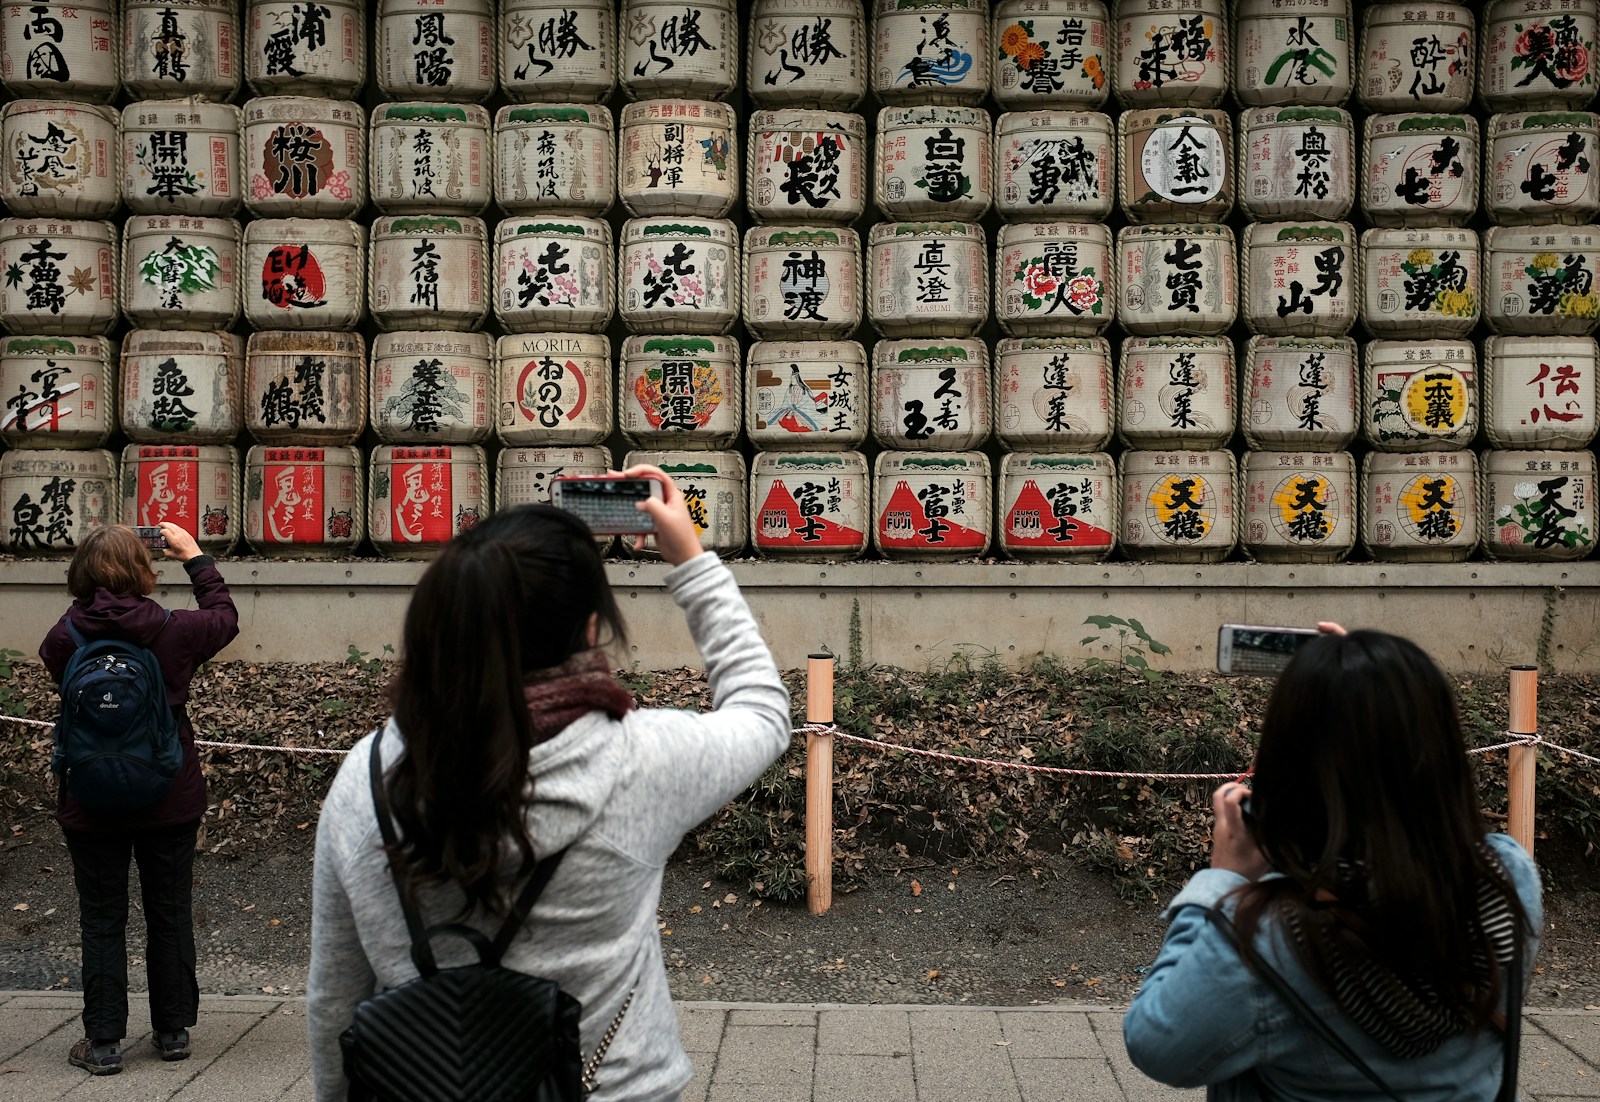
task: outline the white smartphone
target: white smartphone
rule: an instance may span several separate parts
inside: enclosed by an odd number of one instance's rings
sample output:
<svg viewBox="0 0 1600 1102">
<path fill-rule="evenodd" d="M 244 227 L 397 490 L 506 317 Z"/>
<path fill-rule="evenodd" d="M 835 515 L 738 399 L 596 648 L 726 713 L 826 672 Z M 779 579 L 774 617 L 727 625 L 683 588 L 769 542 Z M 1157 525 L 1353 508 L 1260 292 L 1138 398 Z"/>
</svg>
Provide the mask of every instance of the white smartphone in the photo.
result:
<svg viewBox="0 0 1600 1102">
<path fill-rule="evenodd" d="M 650 498 L 664 499 L 663 483 L 659 479 L 648 477 L 629 477 L 614 473 L 601 475 L 556 477 L 551 483 L 551 498 L 553 505 L 581 517 L 595 535 L 640 534 L 654 532 L 654 521 L 650 514 L 637 508 L 637 503 Z"/>
<path fill-rule="evenodd" d="M 1284 627 L 1226 624 L 1219 629 L 1217 667 L 1224 674 L 1276 675 L 1282 671 L 1300 648 L 1320 633 L 1314 628 Z"/>
</svg>

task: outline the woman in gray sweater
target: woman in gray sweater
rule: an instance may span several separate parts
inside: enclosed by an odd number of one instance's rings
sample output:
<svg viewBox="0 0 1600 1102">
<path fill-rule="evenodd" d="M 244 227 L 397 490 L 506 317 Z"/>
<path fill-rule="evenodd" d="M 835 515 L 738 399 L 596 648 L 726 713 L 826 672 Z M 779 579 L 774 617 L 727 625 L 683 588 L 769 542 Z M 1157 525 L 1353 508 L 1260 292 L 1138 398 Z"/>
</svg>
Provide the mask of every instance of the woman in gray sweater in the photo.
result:
<svg viewBox="0 0 1600 1102">
<path fill-rule="evenodd" d="M 671 566 L 666 582 L 703 657 L 715 707 L 710 713 L 635 708 L 600 645 L 622 638 L 621 619 L 592 536 L 579 520 L 549 506 L 530 506 L 497 515 L 449 544 L 420 579 L 407 614 L 400 671 L 379 750 L 389 803 L 400 837 L 394 857 L 428 924 L 464 920 L 493 936 L 533 861 L 567 848 L 565 857 L 502 961 L 506 967 L 553 980 L 582 1003 L 581 1042 L 586 1061 L 632 991 L 632 1001 L 599 1070 L 595 1102 L 675 1100 L 692 1076 L 669 995 L 656 918 L 664 864 L 685 833 L 754 781 L 790 743 L 789 698 L 766 644 L 728 568 L 701 547 L 681 493 L 658 469 L 636 468 L 626 473 L 662 478 L 665 498 L 642 505 L 654 517 L 656 548 Z M 362 999 L 416 978 L 408 933 L 376 819 L 368 772 L 374 736 L 367 736 L 350 753 L 326 798 L 317 835 L 308 1013 L 317 1102 L 343 1100 L 348 1092 L 338 1040 Z M 432 946 L 441 969 L 475 961 L 471 946 L 457 938 L 435 938 Z"/>
</svg>

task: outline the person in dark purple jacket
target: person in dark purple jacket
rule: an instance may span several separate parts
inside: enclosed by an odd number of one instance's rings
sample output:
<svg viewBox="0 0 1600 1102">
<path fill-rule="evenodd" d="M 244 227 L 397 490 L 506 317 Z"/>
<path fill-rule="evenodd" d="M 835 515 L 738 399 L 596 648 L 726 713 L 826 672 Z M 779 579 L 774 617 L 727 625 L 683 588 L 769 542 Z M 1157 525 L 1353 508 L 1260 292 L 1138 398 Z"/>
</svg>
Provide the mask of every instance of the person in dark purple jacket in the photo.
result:
<svg viewBox="0 0 1600 1102">
<path fill-rule="evenodd" d="M 215 655 L 238 634 L 238 614 L 227 587 L 212 558 L 202 554 L 192 535 L 173 523 L 163 523 L 167 558 L 182 562 L 192 582 L 197 608 L 170 612 L 149 597 L 158 583 L 149 552 L 133 529 L 123 525 L 97 527 L 82 539 L 68 568 L 68 587 L 75 600 L 44 640 L 38 653 L 58 685 L 76 648 L 67 626 L 69 621 L 87 641 L 113 637 L 148 648 L 158 660 L 183 749 L 183 766 L 163 799 L 148 810 L 108 817 L 91 814 L 61 784 L 57 813 L 73 863 L 80 906 L 85 1038 L 73 1045 L 68 1062 L 97 1075 L 120 1072 L 128 1016 L 126 927 L 128 915 L 130 858 L 138 861 L 147 934 L 146 961 L 153 1043 L 165 1061 L 189 1056 L 188 1028 L 197 1021 L 198 994 L 192 908 L 193 863 L 199 823 L 207 807 L 207 793 L 186 708 L 191 679 L 198 666 Z"/>
</svg>

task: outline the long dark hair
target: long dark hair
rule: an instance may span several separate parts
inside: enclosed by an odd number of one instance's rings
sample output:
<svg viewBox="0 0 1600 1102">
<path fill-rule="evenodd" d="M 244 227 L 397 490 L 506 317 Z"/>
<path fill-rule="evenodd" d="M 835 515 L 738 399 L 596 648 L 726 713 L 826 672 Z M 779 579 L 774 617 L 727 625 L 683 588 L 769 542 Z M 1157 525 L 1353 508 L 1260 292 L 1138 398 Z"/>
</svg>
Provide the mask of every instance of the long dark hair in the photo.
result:
<svg viewBox="0 0 1600 1102">
<path fill-rule="evenodd" d="M 390 691 L 395 719 L 406 740 L 406 751 L 388 773 L 388 793 L 402 837 L 389 856 L 402 867 L 410 891 L 425 883 L 454 883 L 466 895 L 460 918 L 478 908 L 500 915 L 509 909 L 509 888 L 501 865 L 515 851 L 524 871 L 532 865 L 533 845 L 524 817 L 533 792 L 527 758 L 534 741 L 524 696 L 526 674 L 558 665 L 589 646 L 590 623 L 598 618 L 603 644 L 624 639 L 623 625 L 594 537 L 579 518 L 548 505 L 530 505 L 501 512 L 451 541 L 423 574 L 414 591 L 405 620 L 400 669 Z"/>
<path fill-rule="evenodd" d="M 1500 974 L 1479 917 L 1479 890 L 1486 885 L 1503 897 L 1524 928 L 1527 919 L 1506 873 L 1483 843 L 1488 830 L 1480 812 L 1452 687 L 1431 659 L 1415 643 L 1377 631 L 1355 631 L 1346 636 L 1322 636 L 1303 647 L 1279 679 L 1266 709 L 1251 801 L 1258 841 L 1272 866 L 1285 877 L 1259 880 L 1242 892 L 1238 923 L 1249 934 L 1267 910 L 1276 910 L 1309 935 L 1299 947 L 1303 961 L 1325 989 L 1332 991 L 1330 948 L 1359 953 L 1412 982 L 1422 982 L 1476 1028 L 1491 1020 L 1499 994 Z"/>
</svg>

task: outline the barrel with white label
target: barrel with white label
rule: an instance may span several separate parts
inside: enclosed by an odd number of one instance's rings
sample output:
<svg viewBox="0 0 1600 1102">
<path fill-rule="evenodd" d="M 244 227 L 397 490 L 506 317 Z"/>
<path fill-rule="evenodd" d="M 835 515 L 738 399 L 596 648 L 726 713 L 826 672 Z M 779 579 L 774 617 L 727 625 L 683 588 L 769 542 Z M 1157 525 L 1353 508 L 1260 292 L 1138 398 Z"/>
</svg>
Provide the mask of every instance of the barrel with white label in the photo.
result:
<svg viewBox="0 0 1600 1102">
<path fill-rule="evenodd" d="M 877 342 L 872 351 L 871 429 L 874 438 L 883 448 L 922 451 L 969 451 L 981 447 L 991 434 L 993 417 L 988 350 L 982 339 L 937 341 L 891 340 Z"/>
<path fill-rule="evenodd" d="M 128 333 L 122 342 L 120 370 L 120 425 L 128 437 L 136 443 L 231 444 L 244 426 L 244 337 L 226 332 L 188 332 L 139 328 Z"/>
<path fill-rule="evenodd" d="M 1355 326 L 1359 295 L 1354 283 L 1360 270 L 1356 261 L 1356 231 L 1350 223 L 1259 222 L 1246 225 L 1242 245 L 1242 318 L 1252 333 L 1280 336 L 1343 336 Z"/>
<path fill-rule="evenodd" d="M 1373 340 L 1363 347 L 1363 428 L 1367 441 L 1378 450 L 1400 452 L 1417 452 L 1469 447 L 1480 423 L 1475 347 L 1467 341 L 1419 341 Z"/>
<path fill-rule="evenodd" d="M 760 339 L 820 339 L 848 337 L 860 324 L 863 312 L 862 261 L 860 235 L 852 229 L 796 226 L 756 226 L 746 231 L 743 256 L 742 319 L 752 335 Z"/>
<path fill-rule="evenodd" d="M 1118 233 L 1118 319 L 1129 332 L 1138 335 L 1215 335 L 1227 332 L 1237 318 L 1239 305 L 1234 234 L 1227 226 L 1204 224 L 1126 226 Z"/>
<path fill-rule="evenodd" d="M 1128 110 L 1118 118 L 1118 169 L 1119 203 L 1130 222 L 1151 223 L 1180 219 L 1211 222 L 1222 222 L 1232 209 L 1235 192 L 1232 117 L 1223 110 L 1165 108 Z"/>
<path fill-rule="evenodd" d="M 871 226 L 868 237 L 867 276 L 867 304 L 870 323 L 885 337 L 947 336 L 974 337 L 989 318 L 989 262 L 985 233 L 981 225 L 962 222 L 882 222 Z"/>
<path fill-rule="evenodd" d="M 871 90 L 882 104 L 981 105 L 990 88 L 989 0 L 942 0 L 935 6 L 920 0 L 876 0 L 872 25 L 872 63 Z"/>
<path fill-rule="evenodd" d="M 740 245 L 737 227 L 727 219 L 667 218 L 635 218 L 624 223 L 618 258 L 618 315 L 632 333 L 728 333 L 739 318 L 742 287 L 740 280 Z"/>
<path fill-rule="evenodd" d="M 495 510 L 501 511 L 523 505 L 551 503 L 551 480 L 563 476 L 600 475 L 612 470 L 609 450 L 599 446 L 504 447 L 498 454 L 495 476 Z"/>
<path fill-rule="evenodd" d="M 241 528 L 241 488 L 239 455 L 234 447 L 221 445 L 129 444 L 122 452 L 120 467 L 122 523 L 148 527 L 173 522 L 193 536 L 204 553 L 225 554 L 238 540 Z"/>
<path fill-rule="evenodd" d="M 1255 108 L 1240 113 L 1238 205 L 1253 219 L 1268 221 L 1283 219 L 1342 220 L 1349 215 L 1356 198 L 1356 146 L 1354 124 L 1349 111 L 1329 106 Z"/>
<path fill-rule="evenodd" d="M 1010 557 L 1023 560 L 1062 561 L 1100 561 L 1114 550 L 1120 519 L 1119 480 L 1114 461 L 1104 451 L 1072 455 L 1020 452 L 1002 457 L 997 504 L 1000 549 Z"/>
<path fill-rule="evenodd" d="M 1187 563 L 1222 562 L 1233 550 L 1238 533 L 1235 495 L 1236 458 L 1229 450 L 1210 451 L 1128 451 L 1121 456 L 1121 549 L 1133 560 Z"/>
<path fill-rule="evenodd" d="M 244 108 L 243 151 L 248 186 L 243 201 L 249 212 L 261 218 L 293 217 L 353 218 L 367 202 L 366 114 L 356 102 L 293 96 L 273 96 L 248 100 Z"/>
<path fill-rule="evenodd" d="M 609 339 L 602 334 L 550 333 L 501 336 L 496 347 L 497 434 L 501 443 L 512 446 L 558 447 L 603 444 L 615 427 L 614 374 Z"/>
<path fill-rule="evenodd" d="M 731 105 L 715 101 L 662 99 L 631 103 L 622 109 L 618 138 L 618 195 L 625 209 L 634 216 L 691 215 L 710 218 L 725 218 L 738 199 L 740 176 L 737 117 Z"/>
<path fill-rule="evenodd" d="M 472 445 L 383 445 L 374 446 L 370 457 L 367 520 L 372 545 L 386 557 L 405 560 L 430 558 L 454 537 L 479 524 L 491 511 L 489 472 L 484 448 Z"/>
<path fill-rule="evenodd" d="M 1209 449 L 1224 447 L 1235 431 L 1235 359 L 1233 343 L 1225 337 L 1129 337 L 1122 342 L 1117 408 L 1119 436 L 1128 447 L 1142 449 L 1182 448 Z"/>
<path fill-rule="evenodd" d="M 0 106 L 0 148 L 5 164 L 0 176 L 0 198 L 13 215 L 50 218 L 107 218 L 117 210 L 120 201 L 119 114 L 113 107 L 42 99 L 13 101 Z"/>
<path fill-rule="evenodd" d="M 6 400 L 0 407 L 0 441 L 9 447 L 23 449 L 86 449 L 103 447 L 117 425 L 114 396 L 115 380 L 110 341 L 102 337 L 15 336 L 0 338 L 0 393 Z"/>
<path fill-rule="evenodd" d="M 360 95 L 367 81 L 367 29 L 370 7 L 355 0 L 318 0 L 314 9 L 296 0 L 247 0 L 245 15 L 245 80 L 256 95 L 316 95 L 352 99 Z"/>
<path fill-rule="evenodd" d="M 1350 0 L 1238 0 L 1234 7 L 1235 47 L 1235 94 L 1241 103 L 1250 106 L 1276 105 L 1341 104 L 1349 97 L 1355 81 L 1354 32 Z"/>
<path fill-rule="evenodd" d="M 1003 110 L 1032 110 L 1036 108 L 1102 109 L 1110 96 L 1114 32 L 1103 0 L 998 0 L 994 7 L 990 43 L 993 53 L 992 95 Z"/>
<path fill-rule="evenodd" d="M 482 325 L 489 313 L 492 284 L 487 229 L 481 218 L 431 215 L 381 216 L 372 223 L 369 295 L 373 320 L 381 330 L 431 328 L 469 331 Z"/>
<path fill-rule="evenodd" d="M 1008 335 L 1068 336 L 1101 334 L 1110 326 L 1115 314 L 1115 262 L 1111 230 L 1102 224 L 1066 222 L 1012 223 L 1001 227 L 997 243 L 994 275 L 996 320 Z"/>
<path fill-rule="evenodd" d="M 10 274 L 0 285 L 0 327 L 12 333 L 101 335 L 112 332 L 120 319 L 117 272 L 119 266 L 116 225 L 107 221 L 71 221 L 24 218 L 0 219 L 0 269 Z"/>
<path fill-rule="evenodd" d="M 1596 501 L 1596 464 L 1593 452 L 1510 451 L 1486 450 L 1480 459 L 1479 496 L 1484 525 L 1483 547 L 1489 558 L 1510 561 L 1556 562 L 1581 560 L 1594 550 L 1596 533 L 1600 525 Z"/>
<path fill-rule="evenodd" d="M 738 341 L 730 337 L 697 335 L 631 336 L 623 342 L 618 369 L 618 428 L 633 446 L 707 450 L 729 448 L 736 442 L 742 423 L 742 387 Z"/>
<path fill-rule="evenodd" d="M 1330 563 L 1343 561 L 1355 546 L 1358 526 L 1355 463 L 1350 452 L 1248 451 L 1243 458 L 1241 489 L 1244 502 L 1240 549 L 1253 560 L 1276 563 Z"/>
<path fill-rule="evenodd" d="M 109 103 L 118 93 L 116 27 L 112 0 L 44 0 L 38 3 L 16 3 L 0 8 L 0 83 L 10 95 L 19 98 L 60 96 L 84 102 Z"/>
<path fill-rule="evenodd" d="M 868 201 L 867 174 L 869 148 L 865 120 L 861 115 L 811 110 L 789 109 L 757 111 L 750 116 L 746 196 L 751 216 L 760 223 L 851 223 L 863 214 Z"/>
<path fill-rule="evenodd" d="M 810 107 L 852 111 L 865 96 L 871 60 L 867 42 L 867 12 L 860 0 L 755 0 L 750 10 L 745 90 L 754 104 L 761 108 Z"/>
<path fill-rule="evenodd" d="M 1591 335 L 1600 325 L 1600 298 L 1594 287 L 1594 274 L 1600 264 L 1600 226 L 1545 225 L 1524 227 L 1493 227 L 1483 233 L 1483 317 L 1495 333 L 1511 335 Z"/>
<path fill-rule="evenodd" d="M 246 348 L 245 418 L 247 431 L 261 444 L 354 445 L 367 425 L 368 379 L 365 341 L 359 333 L 316 331 L 266 331 L 250 334 Z"/>
<path fill-rule="evenodd" d="M 995 433 L 1003 449 L 1036 452 L 1087 452 L 1102 450 L 1110 440 L 1114 425 L 1115 394 L 1110 342 L 1105 337 L 1079 338 L 1005 338 L 995 345 Z"/>
<path fill-rule="evenodd" d="M 123 108 L 120 121 L 121 171 L 121 195 L 129 210 L 137 214 L 162 214 L 228 216 L 238 213 L 242 200 L 240 141 L 242 113 L 239 107 L 190 99 L 172 101 L 140 101 Z"/>
<path fill-rule="evenodd" d="M 490 397 L 493 381 L 494 340 L 489 334 L 422 330 L 381 333 L 372 342 L 369 395 L 373 430 L 384 443 L 478 444 L 486 441 L 492 429 Z"/>
<path fill-rule="evenodd" d="M 120 42 L 121 54 L 120 75 L 123 89 L 134 98 L 165 99 L 189 96 L 215 101 L 229 101 L 239 89 L 241 79 L 239 5 L 233 0 L 123 0 Z M 103 57 L 101 63 L 113 67 L 112 58 Z M 285 16 L 290 5 L 284 2 Z"/>
<path fill-rule="evenodd" d="M 1050 220 L 1103 221 L 1110 213 L 1114 204 L 1115 128 L 1110 116 L 1099 112 L 1027 110 L 1004 113 L 995 122 L 995 208 L 1006 221 Z"/>
<path fill-rule="evenodd" d="M 1593 62 L 1597 43 L 1597 24 L 1600 20 L 1595 4 L 1586 0 L 1492 0 L 1483 11 L 1481 34 L 1482 48 L 1478 80 L 1481 100 L 1489 111 L 1571 110 L 1588 107 L 1600 85 Z"/>
<path fill-rule="evenodd" d="M 681 451 L 649 450 L 627 452 L 621 468 L 642 464 L 657 466 L 669 475 L 682 493 L 703 547 L 724 556 L 741 554 L 748 539 L 748 481 L 746 464 L 742 453 L 727 451 Z M 644 557 L 654 557 L 657 552 L 649 551 Z"/>
<path fill-rule="evenodd" d="M 462 214 L 480 214 L 489 204 L 493 191 L 491 120 L 486 109 L 474 104 L 445 104 L 430 102 L 405 102 L 380 105 L 372 111 L 370 126 L 369 185 L 372 203 L 387 214 L 456 212 Z"/>
<path fill-rule="evenodd" d="M 1249 339 L 1245 356 L 1240 427 L 1251 449 L 1294 451 L 1334 451 L 1346 448 L 1359 432 L 1360 375 L 1356 342 L 1350 337 L 1279 337 L 1257 336 Z"/>
<path fill-rule="evenodd" d="M 1362 278 L 1361 324 L 1375 337 L 1415 339 L 1464 338 L 1472 333 L 1482 306 L 1478 235 L 1469 229 L 1428 229 L 1414 230 L 1374 229 L 1363 232 L 1359 244 Z"/>
<path fill-rule="evenodd" d="M 358 447 L 280 447 L 257 445 L 247 451 L 244 464 L 244 538 L 255 552 L 270 558 L 323 559 L 351 555 L 365 537 L 365 463 Z"/>
<path fill-rule="evenodd" d="M 1232 61 L 1230 30 L 1224 0 L 1118 0 L 1115 13 L 1116 54 L 1113 69 L 1115 95 L 1124 108 L 1167 107 L 1217 107 L 1230 88 Z"/>
<path fill-rule="evenodd" d="M 1600 213 L 1600 116 L 1590 112 L 1568 111 L 1492 115 L 1487 124 L 1484 205 L 1491 218 L 1499 225 L 1556 223 L 1577 224 L 1592 222 Z"/>
<path fill-rule="evenodd" d="M 1366 4 L 1362 17 L 1357 96 L 1364 109 L 1374 112 L 1412 111 L 1433 113 L 1462 111 L 1470 105 L 1475 94 L 1476 64 L 1475 14 L 1472 4 L 1438 2 L 1424 6 L 1402 0 L 1395 2 Z"/>
<path fill-rule="evenodd" d="M 122 259 L 122 308 L 129 321 L 138 326 L 172 329 L 216 330 L 229 329 L 240 316 L 242 232 L 238 222 L 229 218 L 170 215 L 131 215 L 124 224 Z"/>
<path fill-rule="evenodd" d="M 879 112 L 875 129 L 873 192 L 876 207 L 889 219 L 945 218 L 977 222 L 990 207 L 993 195 L 993 140 L 989 114 L 981 108 L 953 106 L 886 107 Z"/>
<path fill-rule="evenodd" d="M 246 320 L 256 329 L 342 329 L 356 327 L 366 312 L 367 230 L 359 223 L 346 219 L 273 218 L 252 221 L 244 231 L 244 279 L 243 310 Z"/>
<path fill-rule="evenodd" d="M 610 323 L 615 308 L 615 285 L 612 273 L 612 236 L 609 222 L 579 216 L 554 216 L 550 219 L 505 219 L 496 227 L 494 309 L 500 324 L 512 332 L 554 329 L 599 333 Z"/>
<path fill-rule="evenodd" d="M 782 341 L 757 342 L 748 347 L 745 374 L 745 430 L 751 442 L 757 449 L 816 451 L 858 448 L 867 438 L 870 400 L 866 352 L 861 344 L 851 341 Z"/>
<path fill-rule="evenodd" d="M 993 485 L 988 457 L 981 452 L 910 452 L 885 450 L 875 458 L 873 480 L 873 544 L 886 559 L 926 561 L 979 558 L 988 552 L 993 536 Z"/>
<path fill-rule="evenodd" d="M 1566 450 L 1588 448 L 1596 435 L 1595 374 L 1600 368 L 1600 347 L 1592 337 L 1488 337 L 1483 344 L 1483 369 L 1484 435 L 1495 448 Z"/>
<path fill-rule="evenodd" d="M 1364 172 L 1361 190 L 1361 211 L 1371 225 L 1389 227 L 1467 226 L 1477 209 L 1479 194 L 1480 130 L 1478 120 L 1470 115 L 1394 114 L 1368 116 L 1363 129 Z"/>
<path fill-rule="evenodd" d="M 867 549 L 872 521 L 871 484 L 866 456 L 854 451 L 826 452 L 784 452 L 757 452 L 750 473 L 750 537 L 755 552 L 762 557 L 813 562 L 836 562 L 857 558 Z"/>
<path fill-rule="evenodd" d="M 512 102 L 553 101 L 603 102 L 610 97 L 617 80 L 617 6 L 613 0 L 569 0 L 554 8 L 545 0 L 502 0 L 499 42 L 499 75 L 501 88 Z"/>
<path fill-rule="evenodd" d="M 1466 560 L 1478 545 L 1479 531 L 1476 456 L 1465 449 L 1402 454 L 1371 451 L 1363 462 L 1361 501 L 1361 543 L 1370 556 L 1380 561 L 1457 562 Z"/>
<path fill-rule="evenodd" d="M 616 194 L 615 130 L 610 110 L 601 104 L 558 103 L 500 108 L 494 119 L 494 196 L 499 205 L 512 215 L 535 215 L 541 212 L 565 211 L 599 218 L 613 206 Z"/>
<path fill-rule="evenodd" d="M 628 98 L 641 101 L 655 97 L 690 97 L 721 101 L 737 87 L 740 69 L 740 15 L 734 0 L 698 0 L 690 7 L 677 0 L 622 0 L 618 78 Z"/>
<path fill-rule="evenodd" d="M 91 529 L 116 521 L 116 457 L 104 449 L 77 451 L 50 449 L 10 450 L 0 455 L 0 509 L 9 522 L 0 525 L 0 551 L 27 556 L 70 557 L 76 546 Z"/>
<path fill-rule="evenodd" d="M 387 99 L 421 98 L 482 103 L 494 94 L 497 86 L 497 53 L 495 41 L 495 9 L 493 0 L 380 0 L 375 30 L 375 77 L 379 92 Z"/>
</svg>

